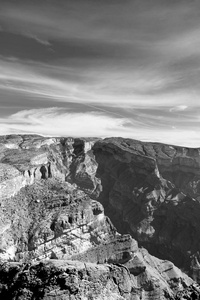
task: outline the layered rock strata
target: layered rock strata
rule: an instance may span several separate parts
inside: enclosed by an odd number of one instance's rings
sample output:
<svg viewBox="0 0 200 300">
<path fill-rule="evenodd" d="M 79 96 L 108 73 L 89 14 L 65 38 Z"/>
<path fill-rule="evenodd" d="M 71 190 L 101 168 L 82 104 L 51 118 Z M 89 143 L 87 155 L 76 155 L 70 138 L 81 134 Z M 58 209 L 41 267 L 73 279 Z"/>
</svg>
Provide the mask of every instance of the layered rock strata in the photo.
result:
<svg viewBox="0 0 200 300">
<path fill-rule="evenodd" d="M 53 260 L 50 269 L 60 268 L 61 264 L 71 264 L 76 271 L 80 268 L 75 261 L 79 261 L 81 266 L 93 263 L 99 275 L 98 280 L 93 283 L 96 288 L 94 299 L 110 299 L 117 297 L 121 299 L 175 299 L 180 292 L 190 295 L 194 292 L 193 281 L 167 260 L 162 260 L 150 255 L 145 249 L 139 248 L 135 238 L 153 254 L 160 258 L 169 259 L 192 275 L 195 280 L 199 280 L 199 216 L 200 208 L 198 198 L 198 151 L 178 147 L 148 143 L 125 139 L 110 139 L 100 140 L 94 139 L 48 138 L 37 136 L 13 136 L 0 137 L 0 257 L 2 261 L 19 261 L 18 269 L 22 267 L 21 262 L 35 262 L 31 268 L 38 268 L 36 261 L 46 259 Z M 80 291 L 74 294 L 68 291 L 62 295 L 62 288 L 56 280 L 55 289 L 61 300 L 63 296 L 72 299 L 83 299 L 88 296 L 84 286 L 84 280 L 76 277 L 76 286 L 81 286 Z M 28 279 L 22 288 L 22 300 L 27 293 L 35 297 Z M 125 287 L 125 293 L 120 290 L 116 279 L 112 279 L 112 268 L 118 268 L 119 278 L 121 285 Z M 97 297 L 96 291 L 102 288 L 103 273 L 114 285 L 109 283 L 105 290 Z M 47 286 L 43 287 L 43 299 L 55 299 L 55 293 L 46 294 Z M 9 283 L 3 282 L 2 294 L 7 288 Z M 7 265 L 8 278 L 13 265 Z M 43 267 L 48 269 L 49 265 L 46 261 Z M 181 174 L 179 179 L 173 174 Z M 37 271 L 34 280 L 38 280 Z M 192 172 L 194 166 L 194 174 L 186 175 Z M 184 186 L 181 178 L 185 178 Z M 16 293 L 15 286 L 12 292 Z M 110 298 L 106 298 L 106 292 Z M 105 271 L 99 273 L 100 269 Z"/>
<path fill-rule="evenodd" d="M 0 247 L 0 257 L 4 267 L 6 261 L 18 261 L 19 272 L 27 263 L 35 261 L 33 269 L 37 261 L 52 260 L 53 274 L 49 273 L 49 277 L 54 277 L 54 266 L 64 264 L 71 259 L 71 266 L 77 273 L 79 269 L 76 261 L 82 262 L 80 267 L 93 262 L 93 271 L 98 273 L 97 279 L 98 283 L 96 289 L 93 293 L 93 299 L 108 299 L 112 297 L 119 297 L 119 299 L 153 299 L 167 299 L 174 296 L 176 292 L 182 290 L 194 283 L 194 282 L 171 263 L 154 258 L 144 249 L 140 249 L 136 241 L 129 235 L 120 235 L 107 217 L 105 217 L 102 205 L 96 201 L 92 200 L 82 191 L 68 183 L 62 183 L 51 178 L 38 180 L 33 184 L 21 189 L 14 197 L 3 199 L 2 204 L 2 212 L 1 219 L 5 225 L 1 234 Z M 16 286 L 19 287 L 24 298 L 37 293 L 39 287 L 34 291 L 33 287 L 38 281 L 37 276 L 33 279 L 37 282 L 32 284 L 32 279 L 26 279 L 22 286 L 18 282 L 11 288 L 13 295 L 18 292 Z M 75 299 L 81 299 L 88 296 L 83 285 L 88 283 L 77 277 L 76 282 L 76 289 L 80 286 L 80 292 Z M 112 269 L 116 271 L 121 288 L 116 295 L 111 293 L 119 285 L 112 277 Z M 103 293 L 99 298 L 95 296 L 104 284 L 103 276 L 107 282 Z M 73 294 L 68 286 L 64 294 L 70 298 Z M 3 281 L 2 296 L 8 283 Z M 50 295 L 44 292 L 43 299 L 51 299 Z M 64 295 L 59 291 L 61 287 L 56 286 L 59 295 Z M 122 292 L 126 287 L 128 283 L 129 288 L 127 292 Z M 113 282 L 114 286 L 110 287 L 109 281 Z M 47 282 L 44 289 L 49 289 Z M 68 279 L 72 283 L 71 274 Z M 13 264 L 7 266 L 12 269 Z M 110 267 L 103 265 L 109 263 Z M 21 276 L 16 275 L 21 281 Z M 10 286 L 7 291 L 9 296 Z M 96 286 L 92 279 L 92 285 Z M 108 293 L 108 298 L 104 294 Z"/>
</svg>

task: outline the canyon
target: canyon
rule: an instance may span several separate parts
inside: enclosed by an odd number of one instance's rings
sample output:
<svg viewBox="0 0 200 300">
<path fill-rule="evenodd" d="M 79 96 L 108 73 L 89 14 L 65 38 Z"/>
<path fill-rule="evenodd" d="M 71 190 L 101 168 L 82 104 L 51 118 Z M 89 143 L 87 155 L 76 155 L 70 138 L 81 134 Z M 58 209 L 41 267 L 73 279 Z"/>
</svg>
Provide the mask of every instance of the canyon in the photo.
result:
<svg viewBox="0 0 200 300">
<path fill-rule="evenodd" d="M 44 137 L 36 135 L 9 135 L 0 137 L 0 290 L 0 294 L 2 299 L 128 299 L 198 299 L 200 292 L 199 284 L 200 278 L 200 150 L 156 143 L 150 143 L 121 138 L 76 138 Z"/>
</svg>

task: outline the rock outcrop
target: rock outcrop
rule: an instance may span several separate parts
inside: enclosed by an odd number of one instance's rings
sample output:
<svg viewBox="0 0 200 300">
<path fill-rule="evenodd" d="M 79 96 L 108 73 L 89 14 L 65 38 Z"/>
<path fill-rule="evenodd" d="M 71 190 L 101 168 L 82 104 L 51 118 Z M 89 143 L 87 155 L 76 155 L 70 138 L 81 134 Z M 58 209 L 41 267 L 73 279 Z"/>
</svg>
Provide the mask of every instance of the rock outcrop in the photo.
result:
<svg viewBox="0 0 200 300">
<path fill-rule="evenodd" d="M 194 285 L 191 280 L 181 277 L 176 277 L 177 273 L 173 275 L 173 279 L 168 278 L 170 271 L 163 268 L 163 275 L 167 270 L 168 274 L 158 278 L 156 274 L 139 270 L 141 266 L 137 266 L 137 275 L 133 275 L 128 268 L 121 265 L 85 263 L 84 262 L 63 260 L 51 260 L 42 262 L 18 264 L 20 263 L 0 263 L 0 295 L 2 299 L 19 299 L 23 300 L 40 299 L 56 299 L 60 300 L 65 299 L 85 299 L 108 300 L 112 299 L 125 300 L 153 299 L 154 300 L 175 299 L 178 292 L 186 293 L 190 296 Z M 192 284 L 187 286 L 188 282 Z"/>
<path fill-rule="evenodd" d="M 34 135 L 28 136 L 13 135 L 0 137 L 0 256 L 2 262 L 0 270 L 6 277 L 0 281 L 0 294 L 6 299 L 33 299 L 40 290 L 40 299 L 178 299 L 198 292 L 193 280 L 179 270 L 175 265 L 182 268 L 197 281 L 200 277 L 199 250 L 200 223 L 198 216 L 200 212 L 198 180 L 198 151 L 172 146 L 148 143 L 119 138 L 100 140 L 95 139 L 47 138 Z M 46 274 L 45 280 L 41 283 L 41 274 Z M 144 246 L 156 257 L 149 254 L 147 250 L 138 246 Z M 91 270 L 91 277 L 86 271 Z"/>
<path fill-rule="evenodd" d="M 69 286 L 73 283 L 74 274 L 72 277 L 65 274 L 62 276 L 68 276 L 69 281 L 67 291 L 63 291 L 57 282 L 52 293 L 46 295 L 44 291 L 51 289 L 48 285 L 51 278 L 60 272 L 53 270 L 55 266 L 65 264 L 71 259 L 71 266 L 77 275 L 80 267 L 85 269 L 85 264 L 93 263 L 92 272 L 97 273 L 96 277 L 89 279 L 95 291 L 91 293 L 94 299 L 111 299 L 115 297 L 122 299 L 157 299 L 169 299 L 179 291 L 190 286 L 194 282 L 171 263 L 154 258 L 144 249 L 140 249 L 136 241 L 129 235 L 120 235 L 110 221 L 104 214 L 104 210 L 101 204 L 91 199 L 82 191 L 68 183 L 64 183 L 51 179 L 43 179 L 23 188 L 13 197 L 2 200 L 1 204 L 2 212 L 1 216 L 2 226 L 0 245 L 0 257 L 4 267 L 6 261 L 18 261 L 18 269 L 12 270 L 13 263 L 7 266 L 8 272 L 7 278 L 19 270 L 21 276 L 17 275 L 16 283 L 0 281 L 2 285 L 2 297 L 8 297 L 11 289 L 13 296 L 20 291 L 22 299 L 28 299 L 38 292 L 37 282 L 42 280 L 35 273 L 34 267 L 37 260 L 42 261 L 49 259 L 52 263 L 51 271 L 45 285 L 41 287 L 44 299 L 50 299 L 58 293 L 59 297 L 73 297 Z M 89 297 L 89 287 L 86 291 L 84 285 L 89 285 L 85 279 L 76 277 L 76 290 L 80 288 L 74 299 L 82 299 Z M 28 262 L 33 262 L 34 278 L 29 273 L 20 271 Z M 98 297 L 96 296 L 105 284 L 106 279 L 106 286 Z M 114 269 L 117 276 L 116 280 L 112 278 Z M 25 278 L 24 284 L 21 278 Z M 121 289 L 117 288 L 120 283 Z M 113 286 L 110 286 L 110 279 Z M 126 291 L 127 283 L 129 287 Z"/>
<path fill-rule="evenodd" d="M 51 261 L 29 265 L 5 264 L 0 267 L 1 283 L 1 293 L 2 299 L 22 299 L 26 300 L 33 299 L 55 299 L 59 300 L 66 299 L 86 299 L 108 299 L 106 300 L 115 299 L 121 300 L 124 299 L 129 299 L 132 292 L 131 280 L 130 275 L 126 269 L 117 266 L 89 264 L 77 262 L 63 261 Z M 6 280 L 8 277 L 10 281 Z"/>
</svg>

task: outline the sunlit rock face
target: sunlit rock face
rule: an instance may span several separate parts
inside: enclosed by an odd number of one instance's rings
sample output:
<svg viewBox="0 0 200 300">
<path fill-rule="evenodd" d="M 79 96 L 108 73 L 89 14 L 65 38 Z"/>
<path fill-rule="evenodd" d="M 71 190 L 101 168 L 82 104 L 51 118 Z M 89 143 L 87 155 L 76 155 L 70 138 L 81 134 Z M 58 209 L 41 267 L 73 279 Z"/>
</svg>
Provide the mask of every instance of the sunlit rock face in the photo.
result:
<svg viewBox="0 0 200 300">
<path fill-rule="evenodd" d="M 4 217 L 1 231 L 0 256 L 3 263 L 0 267 L 0 281 L 2 289 L 0 293 L 2 297 L 13 299 L 20 292 L 24 299 L 32 299 L 33 296 L 37 296 L 38 291 L 42 291 L 41 299 L 50 299 L 58 293 L 59 297 L 69 299 L 74 295 L 75 299 L 92 296 L 97 299 L 168 299 L 175 296 L 177 291 L 185 289 L 193 284 L 193 280 L 184 274 L 170 262 L 157 259 L 151 256 L 147 251 L 139 248 L 137 242 L 129 235 L 120 235 L 107 217 L 105 217 L 102 205 L 98 202 L 90 199 L 86 194 L 70 184 L 58 182 L 52 179 L 46 179 L 23 188 L 13 197 L 2 202 Z M 44 265 L 35 262 L 47 260 L 52 261 Z M 12 263 L 5 265 L 5 261 L 19 261 L 16 265 Z M 11 280 L 13 285 L 9 287 Z"/>
<path fill-rule="evenodd" d="M 193 149 L 178 147 L 174 147 L 164 146 L 163 149 L 167 149 L 167 153 L 165 157 L 161 156 L 158 158 L 157 163 L 160 171 L 163 177 L 172 182 L 178 188 L 187 195 L 188 195 L 200 201 L 200 149 Z"/>
<path fill-rule="evenodd" d="M 113 138 L 104 140 L 80 138 L 47 138 L 34 135 L 12 135 L 0 137 L 0 261 L 13 263 L 0 266 L 0 272 L 6 272 L 7 279 L 15 273 L 10 295 L 8 291 L 10 281 L 0 281 L 3 287 L 0 291 L 5 299 L 16 299 L 16 294 L 20 290 L 22 299 L 33 299 L 38 290 L 42 291 L 42 299 L 113 299 L 179 299 L 177 293 L 181 291 L 190 296 L 193 291 L 193 280 L 179 270 L 173 263 L 187 271 L 195 280 L 199 281 L 199 201 L 191 197 L 194 190 L 187 197 L 174 173 L 169 171 L 174 158 L 180 153 L 179 165 L 183 176 L 190 159 L 196 165 L 199 157 L 187 152 L 188 161 L 184 160 L 186 151 L 176 147 L 157 144 L 147 144 L 137 141 Z M 157 255 L 159 259 L 151 255 L 143 248 L 138 247 L 138 243 L 148 248 L 151 254 Z M 41 280 L 40 271 L 46 273 L 44 282 L 38 285 Z M 49 260 L 42 266 L 36 262 Z M 189 181 L 183 186 L 188 189 L 191 185 Z M 93 294 L 89 295 L 88 283 Z M 49 279 L 56 277 L 51 285 Z M 54 274 L 61 274 L 62 279 L 55 279 L 60 277 Z M 62 265 L 68 266 L 62 270 Z M 36 281 L 32 286 L 32 279 Z M 174 175 L 176 179 L 169 178 Z"/>
</svg>

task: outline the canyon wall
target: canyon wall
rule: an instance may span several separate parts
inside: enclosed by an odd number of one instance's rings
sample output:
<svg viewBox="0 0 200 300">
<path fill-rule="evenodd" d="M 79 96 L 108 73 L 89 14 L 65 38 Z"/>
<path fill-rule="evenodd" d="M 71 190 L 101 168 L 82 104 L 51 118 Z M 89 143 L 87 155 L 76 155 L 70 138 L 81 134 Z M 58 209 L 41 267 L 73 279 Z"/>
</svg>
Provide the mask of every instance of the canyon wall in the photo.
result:
<svg viewBox="0 0 200 300">
<path fill-rule="evenodd" d="M 200 176 L 199 162 L 200 162 L 199 150 L 151 143 L 143 143 L 138 141 L 121 139 L 106 139 L 96 143 L 93 148 L 98 167 L 96 176 L 101 179 L 102 189 L 98 199 L 103 204 L 106 213 L 111 219 L 118 231 L 122 233 L 129 232 L 138 242 L 149 250 L 151 254 L 173 261 L 176 265 L 188 271 L 190 275 L 196 278 L 198 277 L 200 237 L 200 211 L 198 183 Z"/>
<path fill-rule="evenodd" d="M 9 273 L 15 267 L 17 275 L 24 264 L 33 264 L 31 268 L 38 268 L 36 261 L 45 261 L 44 268 L 49 268 L 47 260 L 52 263 L 51 268 L 60 270 L 62 264 L 69 263 L 76 272 L 86 264 L 92 264 L 99 277 L 91 281 L 94 291 L 94 299 L 145 299 L 179 299 L 184 293 L 189 297 L 194 293 L 198 293 L 198 289 L 193 280 L 179 270 L 176 265 L 198 281 L 200 277 L 199 250 L 199 215 L 200 211 L 199 200 L 199 149 L 190 149 L 118 138 L 109 139 L 63 138 L 47 138 L 35 135 L 13 135 L 0 137 L 0 259 L 3 263 L 0 269 Z M 76 286 L 82 287 L 74 294 L 67 288 L 62 296 L 62 286 L 56 281 L 55 288 L 61 300 L 64 295 L 70 299 L 83 299 L 89 297 L 85 289 L 82 275 L 72 275 L 76 280 Z M 24 300 L 35 293 L 27 277 L 25 290 L 20 286 Z M 106 274 L 108 285 L 97 298 L 98 290 L 102 288 L 102 274 Z M 43 299 L 54 299 L 56 293 L 48 294 L 43 286 Z M 114 280 L 112 270 L 118 267 L 119 278 Z M 3 282 L 2 294 L 7 289 L 9 282 Z M 11 289 L 14 294 L 19 283 L 16 278 L 17 285 Z M 36 282 L 39 275 L 34 271 Z M 73 281 L 68 273 L 67 280 Z M 106 298 L 106 293 L 110 293 L 110 298 Z M 13 263 L 5 265 L 7 260 Z M 28 274 L 32 276 L 28 267 Z M 117 281 L 121 282 L 121 289 Z"/>
</svg>

